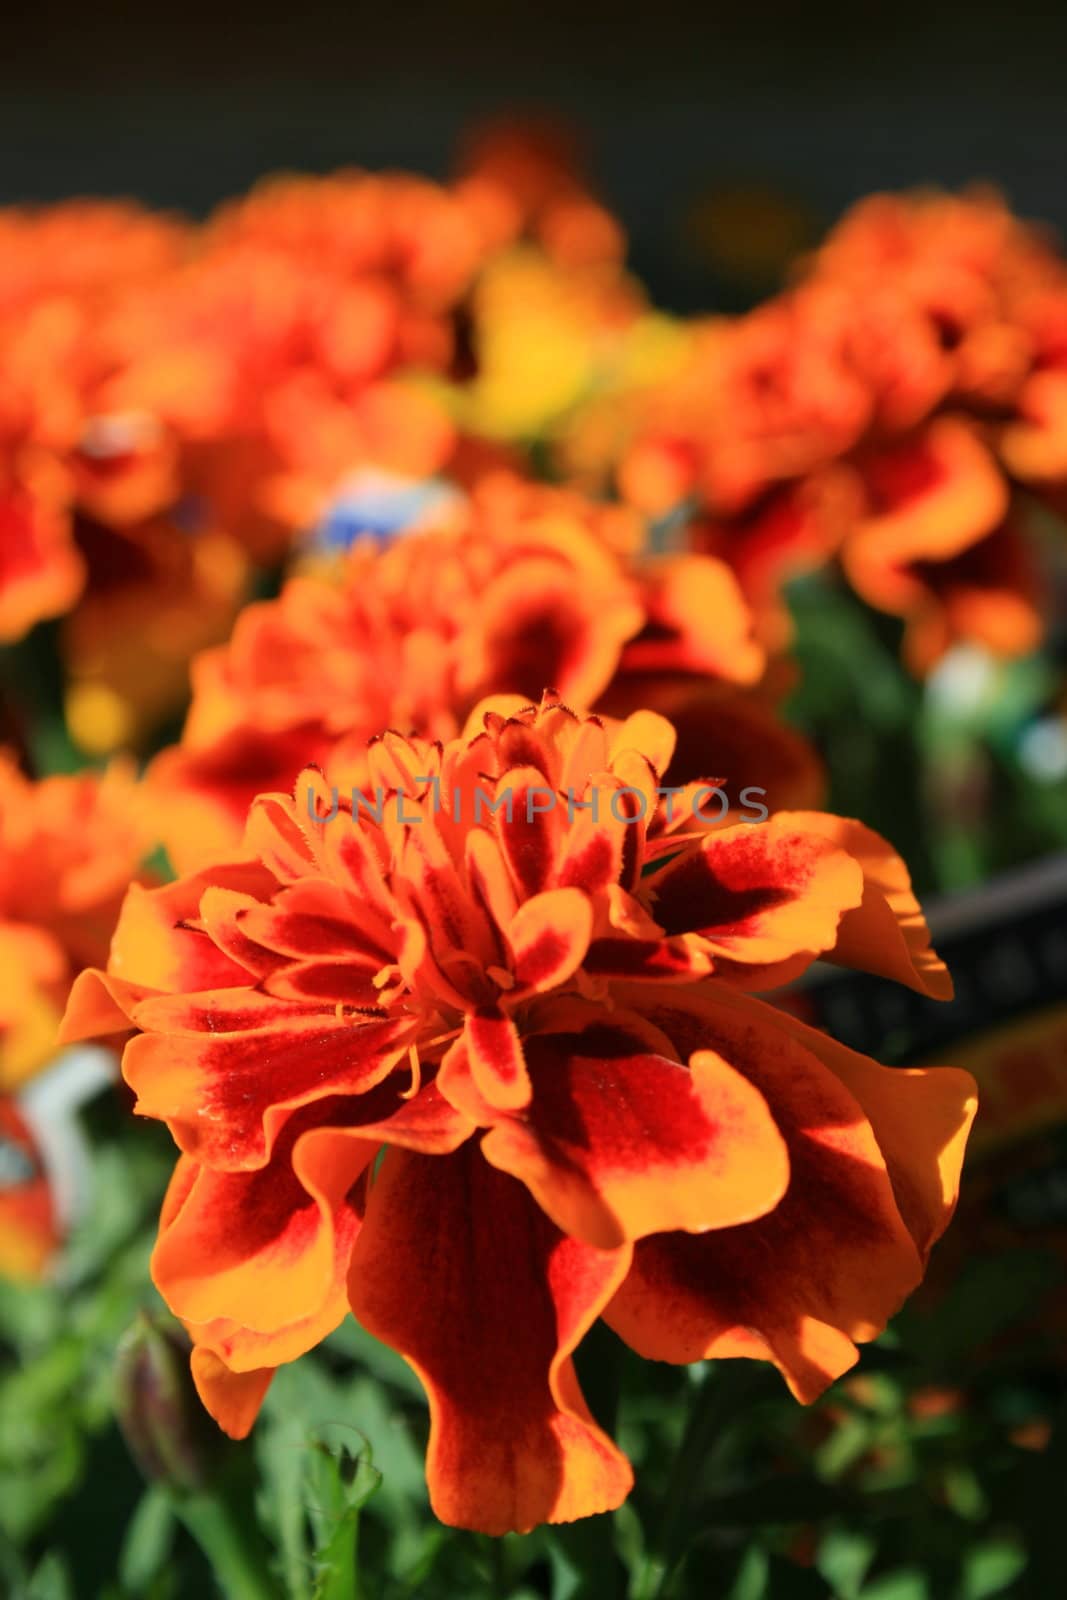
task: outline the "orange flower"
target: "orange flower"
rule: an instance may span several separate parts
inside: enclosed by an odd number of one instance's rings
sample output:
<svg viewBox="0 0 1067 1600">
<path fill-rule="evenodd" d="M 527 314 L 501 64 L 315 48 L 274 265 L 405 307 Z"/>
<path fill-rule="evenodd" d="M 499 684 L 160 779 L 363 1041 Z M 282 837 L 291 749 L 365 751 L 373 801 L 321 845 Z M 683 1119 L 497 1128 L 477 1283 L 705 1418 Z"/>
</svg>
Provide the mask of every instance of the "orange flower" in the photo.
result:
<svg viewBox="0 0 1067 1600">
<path fill-rule="evenodd" d="M 920 675 L 930 669 L 956 639 L 976 640 L 1000 655 L 1019 655 L 1036 647 L 1040 640 L 1039 584 L 1026 544 L 1009 513 L 1009 490 L 992 456 L 969 426 L 947 416 L 930 423 L 923 433 L 866 455 L 858 462 L 865 507 L 843 549 L 844 568 L 858 592 L 873 605 L 906 618 L 905 658 Z"/>
<path fill-rule="evenodd" d="M 148 423 L 138 418 L 104 418 L 105 392 L 114 360 L 107 333 L 117 302 L 172 266 L 183 251 L 188 234 L 180 224 L 127 205 L 104 202 L 74 202 L 42 209 L 0 211 L 0 639 L 17 638 L 38 620 L 70 610 L 81 588 L 85 569 L 71 541 L 70 513 L 77 502 L 124 518 L 172 487 L 169 464 Z M 104 443 L 119 431 L 124 435 L 122 450 Z"/>
<path fill-rule="evenodd" d="M 1035 591 L 1019 532 L 1023 517 L 1012 490 L 1019 479 L 1059 506 L 1067 473 L 1067 268 L 1042 234 L 1018 221 L 993 195 L 874 196 L 854 209 L 810 258 L 795 288 L 745 317 L 695 324 L 689 358 L 669 380 L 627 399 L 614 440 L 617 482 L 624 498 L 655 516 L 673 515 L 693 547 L 711 551 L 731 564 L 757 617 L 760 639 L 772 650 L 789 641 L 781 588 L 792 574 L 844 557 L 845 570 L 867 602 L 907 620 L 906 657 L 915 671 L 927 671 L 955 638 L 971 639 L 1007 655 L 1026 652 L 1041 636 Z"/>
<path fill-rule="evenodd" d="M 687 824 L 701 795 L 674 796 L 674 818 L 657 789 L 673 753 L 671 725 L 647 711 L 611 727 L 545 696 L 539 708 L 502 696 L 445 745 L 387 734 L 366 748 L 363 794 L 343 797 L 315 770 L 301 777 L 295 796 L 261 795 L 250 811 L 242 855 L 156 891 L 130 890 L 107 968 L 80 977 L 67 1014 L 68 1037 L 134 1027 L 123 1065 L 142 1114 L 165 1120 L 182 1152 L 162 1214 L 153 1278 L 194 1339 L 193 1372 L 204 1404 L 230 1434 L 247 1433 L 275 1368 L 317 1344 L 348 1312 L 407 1358 L 428 1391 L 431 1419 L 427 1470 L 433 1506 L 444 1521 L 497 1534 L 617 1507 L 632 1485 L 629 1464 L 588 1412 L 571 1359 L 600 1315 L 642 1355 L 673 1361 L 744 1355 L 774 1361 L 799 1399 L 809 1400 L 856 1361 L 855 1341 L 874 1337 L 921 1277 L 927 1251 L 949 1220 L 974 1091 L 961 1071 L 890 1072 L 748 996 L 823 957 L 864 966 L 936 995 L 948 989 L 898 857 L 859 824 L 810 813 L 695 835 Z"/>
<path fill-rule="evenodd" d="M 194 260 L 127 304 L 113 334 L 124 356 L 109 391 L 115 407 L 154 416 L 181 445 L 183 487 L 208 501 L 209 513 L 257 554 L 275 557 L 295 530 L 310 524 L 340 478 L 365 463 L 418 477 L 441 467 L 456 443 L 448 413 L 424 378 L 447 371 L 454 354 L 454 314 L 480 256 L 477 236 L 461 205 L 444 190 L 419 178 L 351 173 L 316 179 L 277 178 L 220 210 L 204 231 Z"/>
<path fill-rule="evenodd" d="M 484 480 L 468 500 L 447 503 L 442 524 L 383 548 L 357 546 L 333 584 L 314 574 L 292 578 L 277 601 L 250 607 L 241 614 L 229 646 L 203 655 L 194 666 L 194 701 L 181 746 L 159 756 L 150 775 L 162 836 L 175 863 L 183 869 L 236 844 L 248 803 L 262 789 L 288 788 L 302 764 L 321 760 L 337 738 L 350 735 L 359 745 L 381 726 L 395 726 L 438 737 L 452 736 L 469 710 L 487 694 L 512 689 L 534 696 L 548 677 L 566 698 L 593 704 L 618 672 L 679 672 L 740 683 L 753 682 L 763 667 L 762 653 L 750 637 L 750 619 L 727 568 L 706 557 L 635 561 L 643 529 L 632 513 L 504 476 Z"/>
<path fill-rule="evenodd" d="M 35 783 L 24 777 L 10 757 L 0 753 L 0 1092 L 12 1089 L 43 1065 L 55 1051 L 58 1022 L 75 974 L 87 965 L 104 962 L 125 891 L 147 848 L 147 834 L 131 772 L 118 764 L 102 776 L 94 773 L 51 777 Z"/>
</svg>

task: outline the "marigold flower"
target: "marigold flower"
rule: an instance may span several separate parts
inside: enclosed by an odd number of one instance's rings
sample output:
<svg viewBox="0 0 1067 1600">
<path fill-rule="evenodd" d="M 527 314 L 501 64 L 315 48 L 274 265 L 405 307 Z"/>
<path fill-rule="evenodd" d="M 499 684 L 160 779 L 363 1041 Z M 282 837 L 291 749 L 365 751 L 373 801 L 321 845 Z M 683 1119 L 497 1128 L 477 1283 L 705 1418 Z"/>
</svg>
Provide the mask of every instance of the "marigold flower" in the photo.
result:
<svg viewBox="0 0 1067 1600">
<path fill-rule="evenodd" d="M 258 790 L 289 787 L 305 761 L 318 761 L 342 735 L 361 745 L 378 727 L 395 726 L 438 737 L 453 736 L 473 706 L 489 693 L 510 690 L 537 695 L 546 676 L 571 701 L 594 704 L 618 674 L 677 672 L 745 684 L 759 678 L 764 656 L 751 637 L 751 620 L 728 569 L 704 556 L 639 560 L 642 524 L 632 513 L 503 475 L 486 479 L 468 499 L 446 505 L 441 523 L 385 547 L 356 546 L 333 584 L 320 573 L 290 579 L 278 600 L 246 608 L 227 647 L 206 653 L 193 666 L 193 702 L 182 744 L 158 757 L 150 774 L 162 836 L 175 863 L 184 869 L 237 842 L 248 804 Z"/>
<path fill-rule="evenodd" d="M 464 735 L 442 745 L 387 733 L 366 748 L 363 793 L 344 795 L 349 758 L 251 806 L 242 854 L 158 890 L 130 889 L 106 968 L 81 975 L 67 1011 L 68 1037 L 135 1028 L 123 1065 L 142 1114 L 166 1121 L 182 1153 L 163 1210 L 153 1278 L 194 1339 L 193 1373 L 206 1407 L 230 1434 L 247 1433 L 275 1368 L 311 1348 L 352 1310 L 365 1327 L 406 1356 L 429 1393 L 431 1424 L 427 1471 L 433 1505 L 443 1520 L 495 1534 L 617 1507 L 631 1487 L 630 1465 L 589 1414 L 571 1362 L 575 1348 L 600 1315 L 642 1355 L 674 1361 L 745 1355 L 773 1361 L 800 1400 L 810 1400 L 856 1360 L 855 1341 L 873 1337 L 921 1278 L 926 1254 L 950 1217 L 973 1098 L 972 1080 L 956 1070 L 888 1072 L 748 994 L 778 984 L 820 956 L 877 971 L 931 995 L 949 991 L 899 857 L 860 824 L 808 812 L 701 834 L 689 825 L 707 785 L 668 800 L 658 792 L 673 751 L 671 724 L 647 711 L 611 726 L 546 696 L 536 708 L 511 695 L 483 706 Z"/>
<path fill-rule="evenodd" d="M 10 757 L 0 753 L 0 1092 L 13 1089 L 54 1055 L 58 1022 L 75 974 L 87 965 L 103 963 L 125 892 L 147 849 L 148 836 L 133 775 L 125 765 L 115 764 L 107 773 L 49 777 L 35 783 L 22 775 Z"/>
<path fill-rule="evenodd" d="M 1067 269 L 1045 237 L 1016 220 L 994 195 L 875 196 L 855 208 L 811 257 L 791 290 L 745 317 L 696 324 L 688 358 L 673 376 L 630 401 L 614 443 L 616 479 L 624 498 L 658 517 L 671 512 L 695 546 L 730 562 L 759 621 L 760 638 L 772 650 L 787 642 L 789 623 L 779 595 L 789 575 L 842 557 L 846 573 L 869 603 L 906 619 L 905 656 L 915 671 L 927 671 L 955 638 L 974 640 L 1006 655 L 1026 652 L 1041 635 L 1033 581 L 1020 538 L 1024 511 L 1013 491 L 1018 480 L 1059 504 L 1067 461 Z"/>
<path fill-rule="evenodd" d="M 414 177 L 342 172 L 327 178 L 276 178 L 220 210 L 204 230 L 192 261 L 128 303 L 114 333 L 124 355 L 110 389 L 115 406 L 156 417 L 180 446 L 182 484 L 207 502 L 211 515 L 257 554 L 274 557 L 295 530 L 311 523 L 338 480 L 363 464 L 417 477 L 443 466 L 457 442 L 452 421 L 425 374 L 445 374 L 454 359 L 456 313 L 482 252 L 476 232 L 460 203 L 437 185 Z"/>
<path fill-rule="evenodd" d="M 74 202 L 38 209 L 0 211 L 0 639 L 17 638 L 39 619 L 65 613 L 79 597 L 85 569 L 72 541 L 71 514 L 78 503 L 119 521 L 156 508 L 160 496 L 173 490 L 171 464 L 148 419 L 107 417 L 107 389 L 115 358 L 107 333 L 117 304 L 175 265 L 189 237 L 182 224 L 117 202 Z"/>
</svg>

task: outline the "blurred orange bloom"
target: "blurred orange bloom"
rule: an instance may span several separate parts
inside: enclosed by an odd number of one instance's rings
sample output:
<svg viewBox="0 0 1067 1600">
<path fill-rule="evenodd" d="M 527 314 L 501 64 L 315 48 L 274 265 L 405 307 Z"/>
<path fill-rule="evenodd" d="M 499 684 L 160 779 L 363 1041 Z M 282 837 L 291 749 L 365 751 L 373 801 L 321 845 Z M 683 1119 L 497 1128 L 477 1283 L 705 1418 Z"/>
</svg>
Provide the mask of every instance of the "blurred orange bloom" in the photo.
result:
<svg viewBox="0 0 1067 1600">
<path fill-rule="evenodd" d="M 421 178 L 342 172 L 327 178 L 279 178 L 221 209 L 204 230 L 194 260 L 127 303 L 112 332 L 125 357 L 110 390 L 116 407 L 157 418 L 182 449 L 181 481 L 186 491 L 207 501 L 209 515 L 260 555 L 273 557 L 283 550 L 291 532 L 312 522 L 339 478 L 366 463 L 418 478 L 441 467 L 456 443 L 449 415 L 426 377 L 447 372 L 455 351 L 454 314 L 480 257 L 478 235 L 458 200 Z"/>
<path fill-rule="evenodd" d="M 126 419 L 124 448 L 101 450 L 103 435 L 116 425 L 103 417 L 114 358 L 107 336 L 109 319 L 119 302 L 171 267 L 182 256 L 189 234 L 181 224 L 120 202 L 73 202 L 35 210 L 0 210 L 0 640 L 17 638 L 41 618 L 63 614 L 76 602 L 85 568 L 71 540 L 70 517 L 76 503 L 99 504 L 121 518 L 155 496 L 170 475 L 154 438 L 135 437 L 135 419 Z"/>
<path fill-rule="evenodd" d="M 569 700 L 592 705 L 619 674 L 681 673 L 693 679 L 753 684 L 763 669 L 763 653 L 751 637 L 751 619 L 727 568 L 708 557 L 643 559 L 641 520 L 625 509 L 594 504 L 577 495 L 497 474 L 443 514 L 442 523 L 379 548 L 357 545 L 333 579 L 320 572 L 290 579 L 278 600 L 248 607 L 239 617 L 231 642 L 193 664 L 194 699 L 181 745 L 158 756 L 149 775 L 159 827 L 172 859 L 183 871 L 236 844 L 248 805 L 257 791 L 289 787 L 302 765 L 318 760 L 343 735 L 361 745 L 378 727 L 393 727 L 437 737 L 453 736 L 467 712 L 488 693 L 510 690 L 535 696 L 546 678 Z"/>
<path fill-rule="evenodd" d="M 975 640 L 1002 654 L 1026 653 L 1041 637 L 1035 583 L 1025 554 L 1018 482 L 1060 501 L 1067 472 L 1067 268 L 1042 234 L 1016 220 L 996 196 L 875 196 L 856 207 L 807 263 L 796 287 L 743 318 L 697 324 L 688 359 L 671 379 L 634 398 L 616 445 L 617 481 L 624 498 L 655 515 L 682 514 L 691 543 L 729 561 L 759 619 L 760 636 L 771 649 L 788 641 L 788 620 L 779 598 L 786 578 L 844 555 L 845 570 L 867 602 L 907 620 L 906 657 L 915 671 L 926 671 L 955 639 Z"/>
<path fill-rule="evenodd" d="M 107 968 L 80 977 L 65 1022 L 69 1038 L 133 1027 L 123 1064 L 142 1114 L 165 1120 L 182 1152 L 164 1207 L 152 1275 L 194 1340 L 193 1373 L 205 1406 L 231 1435 L 247 1434 L 275 1368 L 314 1346 L 351 1310 L 367 1329 L 406 1356 L 429 1393 L 431 1425 L 427 1470 L 432 1502 L 442 1520 L 496 1535 L 615 1508 L 632 1486 L 629 1463 L 588 1412 L 571 1358 L 600 1315 L 643 1356 L 676 1362 L 740 1355 L 772 1361 L 804 1402 L 849 1368 L 921 1278 L 927 1252 L 950 1218 L 973 1099 L 973 1081 L 957 1070 L 888 1071 L 748 995 L 823 957 L 879 972 L 933 995 L 950 991 L 898 857 L 861 825 L 810 812 L 694 835 L 691 793 L 670 811 L 657 789 L 673 754 L 671 724 L 647 711 L 616 725 L 574 714 L 549 693 L 537 708 L 509 695 L 483 706 L 464 735 L 443 745 L 387 733 L 366 748 L 363 794 L 349 798 L 316 770 L 252 805 L 241 854 L 158 891 L 130 890 Z"/>
<path fill-rule="evenodd" d="M 134 777 L 128 768 L 118 763 L 102 775 L 89 772 L 34 781 L 22 776 L 11 757 L 0 753 L 0 1092 L 9 1091 L 47 1062 L 56 1049 L 56 1030 L 73 978 L 84 967 L 105 961 L 122 899 L 148 847 L 148 834 Z"/>
</svg>

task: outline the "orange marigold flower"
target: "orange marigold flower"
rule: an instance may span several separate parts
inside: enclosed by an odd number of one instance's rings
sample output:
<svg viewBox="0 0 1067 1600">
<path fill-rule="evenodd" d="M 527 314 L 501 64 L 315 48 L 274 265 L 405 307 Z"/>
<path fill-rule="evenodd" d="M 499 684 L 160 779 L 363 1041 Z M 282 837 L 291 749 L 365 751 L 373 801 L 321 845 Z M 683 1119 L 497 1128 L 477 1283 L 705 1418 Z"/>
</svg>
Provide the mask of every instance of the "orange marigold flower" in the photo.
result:
<svg viewBox="0 0 1067 1600">
<path fill-rule="evenodd" d="M 477 234 L 460 203 L 439 186 L 414 177 L 343 172 L 327 178 L 281 178 L 263 184 L 242 200 L 224 206 L 207 225 L 193 260 L 142 295 L 131 297 L 112 333 L 123 355 L 108 392 L 116 408 L 154 416 L 180 445 L 182 485 L 208 502 L 211 514 L 257 553 L 271 556 L 315 516 L 340 477 L 365 463 L 418 477 L 444 464 L 457 441 L 448 412 L 427 378 L 447 372 L 455 354 L 455 315 L 481 254 Z"/>
<path fill-rule="evenodd" d="M 188 230 L 178 222 L 121 203 L 80 201 L 38 209 L 0 211 L 0 639 L 17 638 L 39 619 L 69 611 L 81 589 L 85 569 L 71 539 L 71 512 L 78 503 L 120 520 L 156 507 L 161 496 L 174 490 L 171 464 L 148 419 L 107 417 L 107 389 L 115 359 L 107 331 L 118 303 L 173 267 L 187 247 Z"/>
<path fill-rule="evenodd" d="M 278 600 L 249 607 L 241 614 L 228 647 L 206 653 L 193 665 L 194 698 L 182 744 L 156 758 L 151 777 L 162 835 L 176 864 L 184 868 L 236 843 L 248 804 L 258 790 L 289 787 L 302 764 L 318 760 L 343 735 L 361 744 L 378 728 L 389 725 L 447 738 L 484 695 L 509 689 L 535 696 L 547 677 L 567 699 L 592 705 L 619 673 L 679 672 L 747 684 L 760 677 L 764 655 L 751 636 L 751 620 L 730 573 L 720 562 L 702 556 L 637 560 L 644 529 L 633 513 L 503 475 L 484 480 L 469 498 L 447 504 L 441 523 L 386 546 L 357 545 L 332 583 L 321 573 L 292 578 Z"/>
<path fill-rule="evenodd" d="M 21 774 L 11 757 L 0 752 L 0 1091 L 10 1090 L 44 1064 L 55 1051 L 57 1026 L 74 976 L 85 966 L 104 962 L 125 892 L 148 846 L 148 835 L 133 774 L 119 763 L 102 775 L 90 772 L 31 781 Z"/>
<path fill-rule="evenodd" d="M 694 835 L 691 792 L 669 803 L 658 791 L 673 750 L 671 724 L 647 711 L 614 725 L 573 713 L 549 693 L 537 707 L 502 696 L 445 745 L 387 733 L 367 747 L 365 788 L 350 796 L 312 769 L 289 795 L 261 795 L 250 810 L 242 854 L 157 891 L 130 890 L 106 970 L 83 973 L 70 999 L 68 1037 L 133 1027 L 123 1066 L 143 1114 L 165 1120 L 182 1152 L 162 1215 L 152 1275 L 194 1340 L 193 1371 L 204 1404 L 230 1434 L 247 1433 L 275 1368 L 311 1348 L 352 1310 L 363 1325 L 405 1356 L 429 1392 L 431 1423 L 427 1468 L 432 1503 L 443 1520 L 495 1534 L 613 1509 L 630 1491 L 630 1465 L 588 1412 L 571 1358 L 598 1316 L 644 1356 L 675 1361 L 742 1355 L 773 1361 L 803 1401 L 848 1369 L 921 1278 L 927 1252 L 950 1218 L 973 1099 L 972 1079 L 957 1070 L 890 1072 L 749 996 L 823 957 L 875 970 L 935 995 L 948 989 L 899 858 L 860 824 L 809 813 Z"/>
</svg>

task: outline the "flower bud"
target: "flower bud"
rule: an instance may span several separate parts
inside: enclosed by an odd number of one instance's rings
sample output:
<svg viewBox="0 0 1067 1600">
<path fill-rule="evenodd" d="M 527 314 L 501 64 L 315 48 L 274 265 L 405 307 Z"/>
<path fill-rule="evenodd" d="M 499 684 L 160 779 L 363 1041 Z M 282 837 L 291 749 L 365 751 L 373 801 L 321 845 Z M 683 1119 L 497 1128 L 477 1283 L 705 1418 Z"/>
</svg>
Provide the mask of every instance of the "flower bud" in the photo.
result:
<svg viewBox="0 0 1067 1600">
<path fill-rule="evenodd" d="M 142 1311 L 120 1341 L 116 1357 L 115 1378 L 116 1415 L 128 1448 L 146 1478 L 186 1491 L 202 1488 L 208 1480 L 219 1445 L 196 1394 L 189 1367 L 190 1344 L 181 1327 L 169 1319 Z"/>
</svg>

